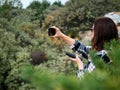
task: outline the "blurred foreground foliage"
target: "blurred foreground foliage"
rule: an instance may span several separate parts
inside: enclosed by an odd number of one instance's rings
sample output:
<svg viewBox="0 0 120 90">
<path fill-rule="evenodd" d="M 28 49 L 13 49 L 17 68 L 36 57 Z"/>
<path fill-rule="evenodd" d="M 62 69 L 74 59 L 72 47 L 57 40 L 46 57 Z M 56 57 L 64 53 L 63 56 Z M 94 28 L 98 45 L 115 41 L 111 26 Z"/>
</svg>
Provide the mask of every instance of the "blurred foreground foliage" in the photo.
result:
<svg viewBox="0 0 120 90">
<path fill-rule="evenodd" d="M 24 66 L 26 67 L 22 69 L 22 73 L 21 76 L 35 88 L 35 90 L 69 90 L 97 90 L 95 89 L 102 90 L 119 90 L 120 86 L 120 76 L 119 78 L 120 72 L 120 55 L 119 50 L 120 52 L 120 46 L 118 42 L 112 41 L 110 45 L 112 46 L 107 46 L 106 48 L 110 50 L 109 54 L 112 60 L 112 64 L 108 65 L 105 65 L 100 58 L 97 58 L 93 56 L 94 52 L 91 52 L 91 56 L 94 61 L 94 62 L 96 66 L 96 70 L 91 73 L 86 73 L 84 77 L 82 78 L 78 78 L 74 76 L 76 75 L 72 75 L 70 74 L 66 76 L 64 73 L 54 72 L 56 73 L 50 72 L 54 70 L 55 69 L 48 69 L 41 67 L 39 70 L 35 67 L 30 66 L 32 65 Z"/>
</svg>

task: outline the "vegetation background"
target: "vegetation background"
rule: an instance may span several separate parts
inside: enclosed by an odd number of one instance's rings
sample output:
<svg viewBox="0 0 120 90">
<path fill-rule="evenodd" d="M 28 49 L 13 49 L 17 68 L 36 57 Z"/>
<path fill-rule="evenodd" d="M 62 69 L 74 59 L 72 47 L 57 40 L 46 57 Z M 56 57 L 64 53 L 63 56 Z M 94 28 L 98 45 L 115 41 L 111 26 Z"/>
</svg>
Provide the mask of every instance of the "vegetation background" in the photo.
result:
<svg viewBox="0 0 120 90">
<path fill-rule="evenodd" d="M 120 86 L 120 46 L 118 42 L 112 41 L 110 45 L 106 45 L 106 48 L 110 57 L 113 61 L 112 65 L 108 66 L 102 63 L 100 59 L 93 56 L 95 52 L 91 52 L 91 57 L 96 65 L 96 70 L 91 74 L 87 74 L 81 79 L 77 78 L 75 75 L 77 68 L 75 64 L 68 60 L 65 54 L 66 50 L 72 52 L 66 44 L 61 40 L 56 39 L 52 39 L 48 36 L 47 31 L 48 28 L 53 25 L 57 26 L 61 28 L 62 32 L 68 35 L 73 38 L 81 40 L 81 38 L 78 32 L 80 31 L 84 32 L 90 30 L 90 29 L 95 18 L 101 16 L 105 15 L 107 13 L 115 11 L 116 12 L 120 11 L 120 0 L 70 0 L 63 6 L 59 0 L 51 4 L 46 0 L 40 2 L 36 0 L 34 1 L 25 9 L 22 8 L 22 4 L 20 0 L 0 0 L 0 90 L 97 90 L 95 89 L 102 90 L 119 90 Z M 41 59 L 48 62 L 41 63 Z M 86 42 L 90 44 L 91 42 L 83 41 Z M 34 56 L 34 53 L 38 54 Z"/>
</svg>

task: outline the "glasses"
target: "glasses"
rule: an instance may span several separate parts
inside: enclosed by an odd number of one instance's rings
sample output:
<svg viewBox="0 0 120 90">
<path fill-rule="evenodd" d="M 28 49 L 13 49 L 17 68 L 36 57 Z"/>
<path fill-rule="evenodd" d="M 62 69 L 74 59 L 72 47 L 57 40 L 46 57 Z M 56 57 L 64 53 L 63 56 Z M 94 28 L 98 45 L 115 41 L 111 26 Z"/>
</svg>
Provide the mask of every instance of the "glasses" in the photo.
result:
<svg viewBox="0 0 120 90">
<path fill-rule="evenodd" d="M 92 26 L 91 30 L 90 28 L 91 32 L 94 30 L 94 26 Z"/>
</svg>

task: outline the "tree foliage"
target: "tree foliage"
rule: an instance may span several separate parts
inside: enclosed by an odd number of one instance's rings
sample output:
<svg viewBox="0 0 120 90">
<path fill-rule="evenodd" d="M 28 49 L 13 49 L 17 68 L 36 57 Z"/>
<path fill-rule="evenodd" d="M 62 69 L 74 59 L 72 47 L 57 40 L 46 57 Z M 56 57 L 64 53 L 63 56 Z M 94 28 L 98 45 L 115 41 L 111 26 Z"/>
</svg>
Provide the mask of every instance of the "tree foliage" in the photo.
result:
<svg viewBox="0 0 120 90">
<path fill-rule="evenodd" d="M 11 7 L 12 8 L 22 8 L 22 4 L 20 0 L 0 0 L 0 6 L 3 6 L 4 8 L 8 8 L 7 7 L 8 4 L 9 8 Z M 4 6 L 4 5 L 5 5 L 6 6 Z"/>
<path fill-rule="evenodd" d="M 47 15 L 48 17 L 46 20 L 45 18 L 45 23 L 47 20 L 47 24 L 44 23 L 44 28 L 46 24 L 46 28 L 47 27 L 50 25 L 55 25 L 61 27 L 68 33 L 72 33 L 73 35 L 73 31 L 75 34 L 75 35 L 72 36 L 75 36 L 77 34 L 75 32 L 78 32 L 80 30 L 89 30 L 91 27 L 93 22 L 96 17 L 102 16 L 109 12 L 115 11 L 119 11 L 119 8 L 117 7 L 120 7 L 118 3 L 120 2 L 117 0 L 89 0 L 71 0 L 67 2 L 65 6 L 61 11 L 61 9 L 53 11 L 54 12 L 49 15 Z M 47 19 L 51 16 L 55 19 L 52 22 Z M 57 15 L 53 15 L 53 13 L 56 13 L 57 11 Z"/>
<path fill-rule="evenodd" d="M 0 17 L 2 18 L 6 18 L 11 19 L 10 16 L 11 10 L 14 9 L 21 9 L 22 8 L 22 4 L 20 0 L 0 0 Z M 15 14 L 15 13 L 14 12 L 14 14 Z"/>
<path fill-rule="evenodd" d="M 57 0 L 59 1 L 55 1 L 52 5 L 56 5 L 60 7 L 63 7 L 62 3 L 60 2 L 62 1 Z"/>
<path fill-rule="evenodd" d="M 44 15 L 43 14 L 45 9 L 50 6 L 50 4 L 47 0 L 43 0 L 42 2 L 37 1 L 33 1 L 27 8 L 30 8 L 36 11 L 35 15 L 35 19 L 34 17 L 35 21 L 36 19 L 40 19 L 40 27 L 41 25 L 41 24 L 44 19 Z"/>
</svg>

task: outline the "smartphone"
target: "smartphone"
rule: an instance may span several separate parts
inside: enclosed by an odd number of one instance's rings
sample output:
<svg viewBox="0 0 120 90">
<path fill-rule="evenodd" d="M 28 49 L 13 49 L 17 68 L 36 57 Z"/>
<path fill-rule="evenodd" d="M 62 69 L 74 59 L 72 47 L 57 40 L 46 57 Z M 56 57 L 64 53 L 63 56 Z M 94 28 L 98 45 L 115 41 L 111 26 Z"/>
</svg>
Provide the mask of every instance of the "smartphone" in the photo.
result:
<svg viewBox="0 0 120 90">
<path fill-rule="evenodd" d="M 76 55 L 69 52 L 66 52 L 66 55 L 72 58 L 76 58 Z"/>
<path fill-rule="evenodd" d="M 50 36 L 54 36 L 56 34 L 56 30 L 53 28 L 49 28 L 48 31 L 48 35 Z"/>
</svg>

